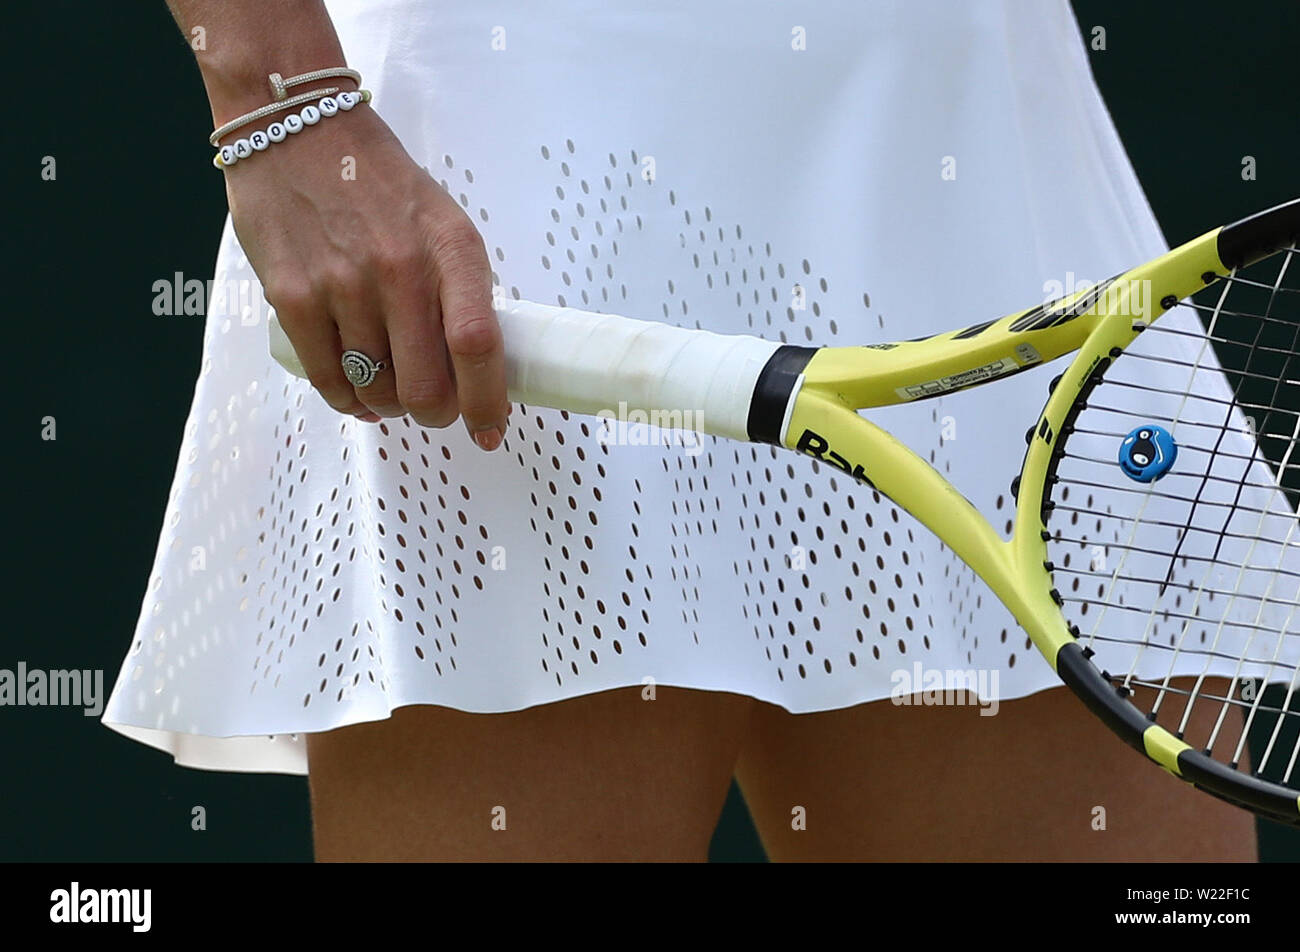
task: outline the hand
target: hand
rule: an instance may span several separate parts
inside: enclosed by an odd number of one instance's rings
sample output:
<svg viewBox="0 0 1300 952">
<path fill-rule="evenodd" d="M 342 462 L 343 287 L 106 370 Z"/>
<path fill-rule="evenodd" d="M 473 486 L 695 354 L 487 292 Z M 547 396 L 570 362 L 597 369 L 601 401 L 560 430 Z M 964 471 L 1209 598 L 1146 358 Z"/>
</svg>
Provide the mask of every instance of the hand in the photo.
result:
<svg viewBox="0 0 1300 952">
<path fill-rule="evenodd" d="M 482 238 L 457 203 L 408 155 L 390 129 L 367 104 L 319 123 L 225 170 L 229 204 L 236 234 L 313 386 L 333 409 L 372 421 L 407 414 L 423 425 L 443 428 L 462 416 L 471 436 L 485 451 L 496 448 L 504 436 L 508 410 L 501 334 L 492 305 L 491 269 Z M 342 373 L 341 354 L 352 348 L 390 365 L 366 388 L 354 388 Z M 356 178 L 343 177 L 345 157 L 349 157 Z"/>
</svg>

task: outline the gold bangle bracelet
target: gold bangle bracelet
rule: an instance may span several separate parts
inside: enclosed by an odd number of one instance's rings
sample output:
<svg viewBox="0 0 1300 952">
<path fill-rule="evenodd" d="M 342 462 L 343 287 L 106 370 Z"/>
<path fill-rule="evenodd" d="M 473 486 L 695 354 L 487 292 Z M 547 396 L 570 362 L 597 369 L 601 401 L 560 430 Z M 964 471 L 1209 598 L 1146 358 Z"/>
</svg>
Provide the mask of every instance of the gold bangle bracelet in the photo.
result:
<svg viewBox="0 0 1300 952">
<path fill-rule="evenodd" d="M 286 98 L 286 89 L 307 82 L 333 78 L 345 78 L 351 80 L 360 88 L 362 78 L 357 71 L 342 67 L 311 71 L 284 80 L 278 72 L 269 73 L 269 80 L 274 98 L 273 102 L 236 118 L 215 129 L 209 137 L 210 145 L 217 146 L 220 139 L 233 130 L 284 109 L 338 92 L 338 85 Z"/>
</svg>

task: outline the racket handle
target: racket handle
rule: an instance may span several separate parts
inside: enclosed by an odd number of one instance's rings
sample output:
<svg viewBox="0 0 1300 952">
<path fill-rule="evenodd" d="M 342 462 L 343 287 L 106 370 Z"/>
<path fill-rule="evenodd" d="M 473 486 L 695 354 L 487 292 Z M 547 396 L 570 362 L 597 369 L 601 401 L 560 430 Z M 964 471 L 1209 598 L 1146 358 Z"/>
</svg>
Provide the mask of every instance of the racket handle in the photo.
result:
<svg viewBox="0 0 1300 952">
<path fill-rule="evenodd" d="M 626 420 L 633 411 L 662 414 L 647 420 L 631 417 L 631 421 L 692 430 L 739 440 L 748 440 L 748 414 L 758 377 L 779 344 L 748 336 L 730 336 L 564 307 L 508 299 L 495 307 L 505 340 L 507 385 L 512 401 Z M 269 321 L 270 351 L 275 360 L 296 376 L 306 376 L 288 339 L 272 313 Z"/>
</svg>

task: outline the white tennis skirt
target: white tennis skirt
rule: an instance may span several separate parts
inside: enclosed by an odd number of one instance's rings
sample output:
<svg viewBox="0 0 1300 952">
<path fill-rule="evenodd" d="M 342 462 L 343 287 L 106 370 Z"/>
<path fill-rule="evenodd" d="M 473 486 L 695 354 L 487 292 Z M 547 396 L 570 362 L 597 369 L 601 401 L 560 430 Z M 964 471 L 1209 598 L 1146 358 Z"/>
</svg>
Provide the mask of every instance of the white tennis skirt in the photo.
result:
<svg viewBox="0 0 1300 952">
<path fill-rule="evenodd" d="M 799 713 L 840 708 L 887 697 L 903 672 L 968 669 L 996 672 L 999 697 L 1021 697 L 1059 682 L 986 587 L 912 518 L 863 487 L 789 452 L 632 426 L 610 433 L 587 418 L 516 405 L 503 449 L 482 454 L 459 427 L 425 429 L 405 417 L 373 425 L 342 417 L 269 358 L 262 292 L 228 222 L 220 246 L 200 374 L 138 626 L 103 719 L 110 728 L 171 753 L 182 765 L 229 770 L 305 773 L 304 734 L 384 718 L 401 705 L 436 704 L 474 712 L 505 712 L 645 681 L 752 696 Z M 1066 0 L 819 0 L 572 0 L 540 4 L 509 0 L 333 0 L 329 5 L 348 57 L 406 148 L 462 205 L 485 238 L 500 294 L 805 345 L 844 345 L 918 337 L 1027 308 L 1081 280 L 1100 280 L 1164 251 L 1164 242 L 1092 81 L 1082 40 Z M 1010 528 L 1009 484 L 1023 457 L 1021 415 L 1031 423 L 1054 371 L 1046 368 L 985 388 L 872 414 L 966 493 L 998 528 Z"/>
</svg>

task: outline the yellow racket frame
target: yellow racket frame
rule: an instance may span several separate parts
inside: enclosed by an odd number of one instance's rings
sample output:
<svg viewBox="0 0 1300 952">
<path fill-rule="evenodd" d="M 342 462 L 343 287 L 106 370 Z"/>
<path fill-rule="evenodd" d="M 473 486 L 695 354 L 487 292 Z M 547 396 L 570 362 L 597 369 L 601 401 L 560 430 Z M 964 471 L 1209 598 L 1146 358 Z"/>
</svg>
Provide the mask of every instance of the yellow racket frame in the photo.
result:
<svg viewBox="0 0 1300 952">
<path fill-rule="evenodd" d="M 877 347 L 824 348 L 814 354 L 805 367 L 782 438 L 783 446 L 797 450 L 813 436 L 823 462 L 836 453 L 851 472 L 860 465 L 872 484 L 938 536 L 990 586 L 1055 670 L 1061 648 L 1076 641 L 1053 595 L 1042 509 L 1054 440 L 1094 369 L 1117 349 L 1126 349 L 1142 330 L 1175 303 L 1205 286 L 1204 276 L 1228 273 L 1217 251 L 1219 228 L 1114 279 L 1085 311 L 1054 326 L 1025 330 L 1012 329 L 1024 313 L 1006 316 L 973 336 L 960 330 L 927 339 Z M 992 367 L 990 380 L 1077 351 L 1077 356 L 1053 389 L 1032 433 L 1020 476 L 1013 535 L 1004 540 L 970 501 L 908 447 L 855 411 L 906 402 L 905 391 L 932 381 L 959 379 L 973 367 Z M 1178 756 L 1191 747 L 1154 723 L 1141 734 L 1146 756 L 1171 773 L 1182 777 Z M 1085 288 L 1052 307 L 1066 312 L 1092 291 Z"/>
</svg>

